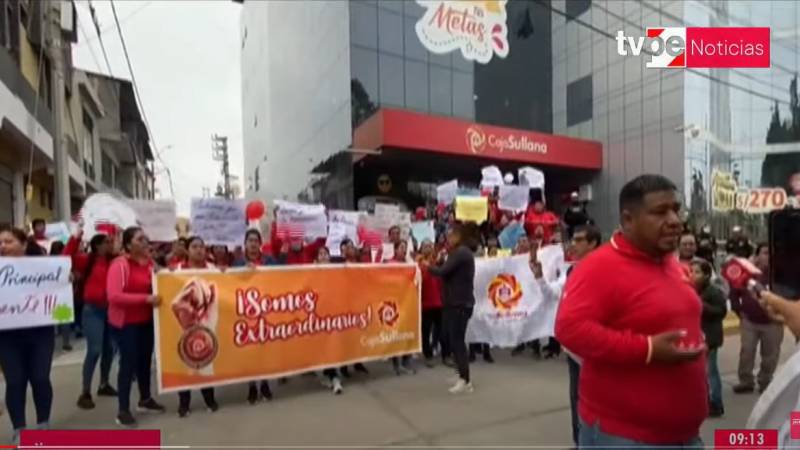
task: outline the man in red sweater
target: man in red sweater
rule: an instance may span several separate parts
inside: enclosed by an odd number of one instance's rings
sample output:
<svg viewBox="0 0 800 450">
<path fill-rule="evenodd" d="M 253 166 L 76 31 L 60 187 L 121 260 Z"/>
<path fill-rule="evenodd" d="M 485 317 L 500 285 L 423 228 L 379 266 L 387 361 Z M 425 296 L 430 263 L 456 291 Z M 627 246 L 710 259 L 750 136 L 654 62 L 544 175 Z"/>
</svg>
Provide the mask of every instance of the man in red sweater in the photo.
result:
<svg viewBox="0 0 800 450">
<path fill-rule="evenodd" d="M 620 192 L 621 231 L 616 232 L 608 243 L 584 259 L 571 274 L 564 291 L 555 326 L 556 337 L 564 346 L 583 359 L 579 382 L 580 447 L 609 447 L 632 446 L 639 448 L 675 447 L 703 445 L 699 437 L 700 426 L 708 413 L 708 400 L 704 353 L 706 349 L 701 328 L 701 302 L 675 255 L 681 233 L 680 202 L 675 184 L 660 175 L 643 175 L 627 183 Z"/>
</svg>

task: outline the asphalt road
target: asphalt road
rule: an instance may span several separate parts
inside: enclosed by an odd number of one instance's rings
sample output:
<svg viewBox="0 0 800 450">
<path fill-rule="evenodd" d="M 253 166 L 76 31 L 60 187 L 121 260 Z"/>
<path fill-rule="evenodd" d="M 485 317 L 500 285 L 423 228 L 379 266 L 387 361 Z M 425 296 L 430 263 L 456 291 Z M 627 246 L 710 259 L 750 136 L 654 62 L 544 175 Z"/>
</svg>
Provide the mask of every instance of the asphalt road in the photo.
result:
<svg viewBox="0 0 800 450">
<path fill-rule="evenodd" d="M 195 392 L 193 416 L 183 419 L 177 417 L 177 395 L 170 394 L 157 397 L 169 409 L 166 414 L 139 416 L 140 428 L 161 429 L 163 444 L 221 448 L 235 446 L 341 446 L 345 447 L 422 446 L 489 446 L 531 446 L 559 448 L 572 448 L 567 391 L 568 381 L 566 359 L 538 361 L 529 356 L 509 357 L 509 350 L 495 350 L 496 364 L 480 362 L 472 365 L 476 391 L 471 395 L 451 396 L 446 379 L 453 373 L 444 367 L 428 368 L 418 365 L 418 374 L 396 377 L 389 362 L 370 363 L 371 375 L 345 380 L 343 395 L 334 396 L 313 377 L 295 377 L 282 386 L 273 382 L 274 401 L 251 406 L 245 401 L 246 386 L 220 387 L 217 394 L 221 409 L 213 414 L 206 412 L 199 394 Z M 57 355 L 52 373 L 55 396 L 51 426 L 60 429 L 115 429 L 116 399 L 95 398 L 98 407 L 91 411 L 80 411 L 75 405 L 80 389 L 80 366 L 83 356 L 81 341 L 75 351 Z M 713 445 L 713 431 L 718 428 L 742 428 L 758 395 L 738 395 L 732 394 L 739 347 L 738 336 L 728 336 L 721 354 L 721 368 L 724 380 L 726 416 L 721 419 L 710 419 L 703 425 L 702 436 L 709 447 Z M 10 423 L 4 413 L 0 442 L 10 441 Z M 787 332 L 782 358 L 786 358 L 796 347 Z M 28 398 L 28 419 L 34 421 L 32 401 Z M 134 388 L 133 400 L 139 398 Z"/>
</svg>

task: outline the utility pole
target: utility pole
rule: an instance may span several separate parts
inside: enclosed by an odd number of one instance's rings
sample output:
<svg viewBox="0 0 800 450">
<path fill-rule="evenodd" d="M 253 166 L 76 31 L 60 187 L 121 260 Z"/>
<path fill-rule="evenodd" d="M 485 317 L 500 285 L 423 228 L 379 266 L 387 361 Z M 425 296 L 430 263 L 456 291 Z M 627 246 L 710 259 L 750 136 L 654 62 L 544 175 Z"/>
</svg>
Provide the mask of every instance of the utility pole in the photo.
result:
<svg viewBox="0 0 800 450">
<path fill-rule="evenodd" d="M 64 141 L 62 118 L 64 110 L 65 71 L 70 69 L 65 66 L 62 49 L 62 34 L 59 8 L 64 7 L 64 2 L 43 2 L 41 7 L 46 8 L 42 15 L 45 22 L 43 27 L 49 38 L 42 44 L 47 46 L 48 54 L 52 62 L 51 91 L 53 99 L 54 137 L 53 141 L 54 161 L 55 166 L 54 175 L 55 184 L 54 188 L 55 206 L 56 217 L 60 220 L 67 221 L 71 218 L 71 209 L 69 177 L 69 159 Z"/>
<path fill-rule="evenodd" d="M 221 173 L 223 177 L 222 192 L 224 198 L 231 199 L 232 195 L 230 181 L 228 150 L 228 138 L 225 136 L 219 136 L 215 134 L 211 136 L 212 142 L 212 157 L 214 161 L 222 162 L 222 169 Z"/>
</svg>

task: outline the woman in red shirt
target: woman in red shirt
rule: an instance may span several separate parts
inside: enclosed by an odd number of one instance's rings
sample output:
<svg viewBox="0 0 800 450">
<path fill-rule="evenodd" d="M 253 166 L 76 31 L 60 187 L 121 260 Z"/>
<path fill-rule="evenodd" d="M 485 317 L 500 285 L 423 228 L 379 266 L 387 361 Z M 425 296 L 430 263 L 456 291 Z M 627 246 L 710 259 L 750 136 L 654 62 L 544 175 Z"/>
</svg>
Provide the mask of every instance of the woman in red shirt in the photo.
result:
<svg viewBox="0 0 800 450">
<path fill-rule="evenodd" d="M 442 288 L 441 279 L 432 275 L 428 270 L 429 266 L 435 262 L 434 243 L 427 239 L 422 242 L 417 260 L 421 271 L 422 281 L 421 295 L 422 305 L 422 346 L 426 366 L 433 367 L 433 349 L 438 342 L 441 352 L 443 365 L 446 361 L 446 357 L 449 352 L 446 349 L 446 341 L 443 337 L 442 330 L 442 298 Z"/>
<path fill-rule="evenodd" d="M 82 325 L 87 344 L 87 350 L 83 365 L 82 393 L 76 403 L 79 408 L 88 410 L 95 407 L 91 394 L 91 383 L 98 360 L 100 360 L 100 382 L 97 395 L 115 397 L 119 393 L 108 383 L 113 354 L 113 350 L 108 322 L 108 303 L 106 293 L 106 283 L 108 270 L 112 257 L 113 246 L 110 238 L 105 234 L 97 234 L 89 241 L 90 253 L 79 252 L 83 231 L 80 226 L 77 231 L 69 240 L 62 255 L 71 257 L 74 271 L 82 281 L 80 297 L 84 303 Z"/>
<path fill-rule="evenodd" d="M 215 270 L 218 269 L 207 260 L 206 247 L 204 241 L 199 236 L 194 236 L 186 239 L 187 253 L 187 259 L 178 263 L 174 270 L 210 269 Z M 179 392 L 179 406 L 178 413 L 180 418 L 186 418 L 191 412 L 191 392 L 187 390 Z M 215 412 L 220 408 L 215 399 L 215 393 L 214 388 L 203 388 L 201 394 L 209 412 Z"/>
<path fill-rule="evenodd" d="M 130 393 L 132 381 L 135 374 L 138 385 L 140 396 L 137 409 L 141 411 L 164 412 L 165 408 L 152 398 L 150 388 L 151 369 L 154 346 L 153 308 L 161 303 L 161 297 L 152 294 L 152 273 L 154 264 L 150 255 L 148 238 L 140 227 L 129 227 L 123 232 L 122 245 L 125 254 L 114 259 L 109 269 L 107 281 L 108 311 L 108 321 L 120 351 L 120 364 L 118 376 L 119 402 L 119 409 L 116 421 L 120 426 L 135 427 L 137 423 L 130 410 Z"/>
</svg>

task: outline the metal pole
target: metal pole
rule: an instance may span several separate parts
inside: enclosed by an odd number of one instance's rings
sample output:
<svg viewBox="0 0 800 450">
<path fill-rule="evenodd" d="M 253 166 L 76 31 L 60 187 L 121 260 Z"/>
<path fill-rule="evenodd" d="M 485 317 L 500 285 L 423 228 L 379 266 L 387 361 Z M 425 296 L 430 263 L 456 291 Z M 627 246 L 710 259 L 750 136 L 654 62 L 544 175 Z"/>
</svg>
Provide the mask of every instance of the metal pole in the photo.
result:
<svg viewBox="0 0 800 450">
<path fill-rule="evenodd" d="M 66 69 L 63 59 L 60 20 L 60 11 L 61 3 L 52 2 L 44 2 L 43 6 L 45 10 L 43 15 L 45 23 L 43 28 L 47 30 L 50 39 L 47 42 L 47 50 L 52 62 L 51 91 L 53 98 L 54 138 L 54 161 L 55 169 L 54 174 L 55 187 L 54 191 L 56 216 L 58 220 L 66 221 L 71 218 L 71 211 L 69 169 L 69 159 L 64 141 L 62 120 L 65 106 L 64 95 L 64 76 Z"/>
</svg>

